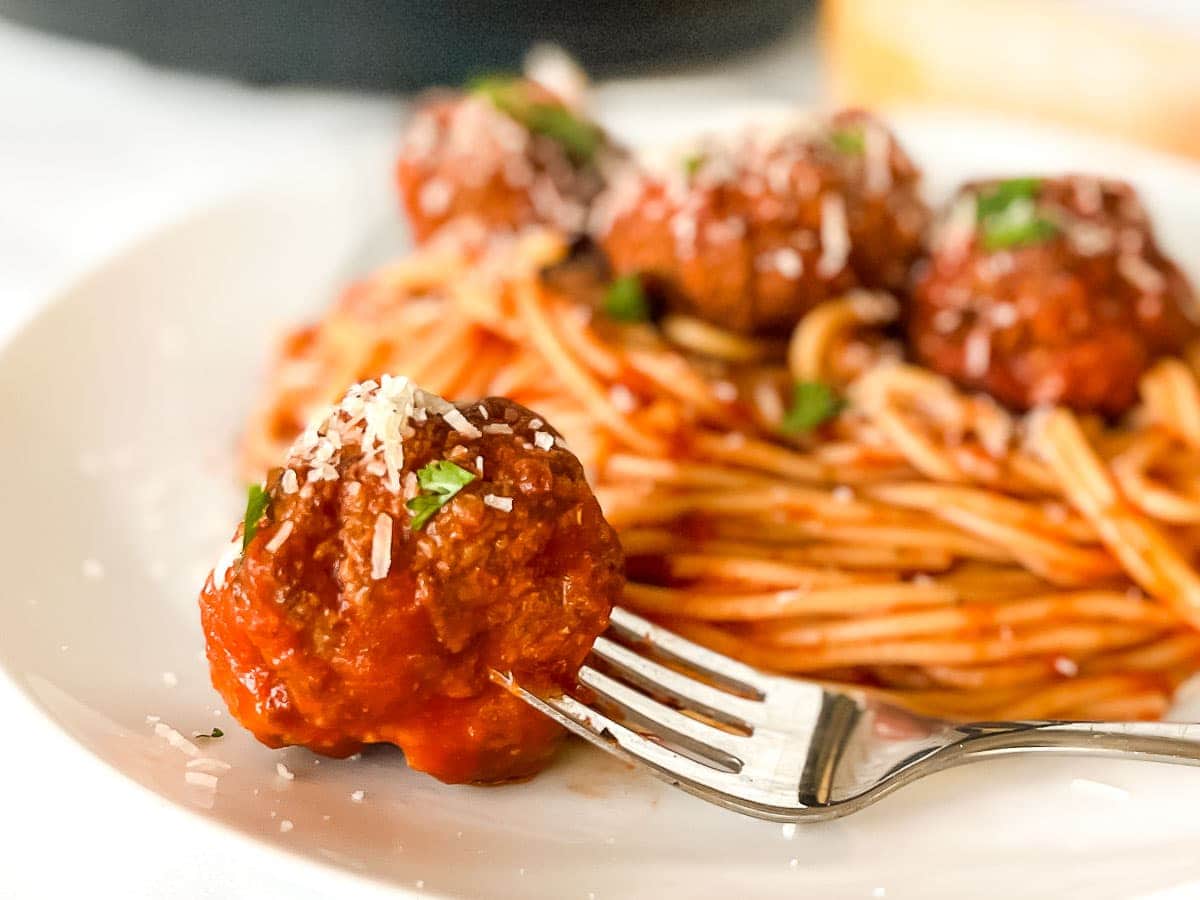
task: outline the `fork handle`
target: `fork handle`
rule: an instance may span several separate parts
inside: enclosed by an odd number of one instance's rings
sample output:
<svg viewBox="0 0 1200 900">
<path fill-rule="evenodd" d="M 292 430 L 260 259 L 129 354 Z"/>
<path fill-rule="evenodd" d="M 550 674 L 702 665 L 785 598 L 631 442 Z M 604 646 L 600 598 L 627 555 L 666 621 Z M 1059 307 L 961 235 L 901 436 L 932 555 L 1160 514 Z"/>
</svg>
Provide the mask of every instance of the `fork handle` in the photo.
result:
<svg viewBox="0 0 1200 900">
<path fill-rule="evenodd" d="M 1164 722 L 1090 722 L 1047 721 L 1043 722 L 1002 722 L 976 723 L 960 727 L 965 736 L 955 747 L 964 759 L 1032 751 L 1056 751 L 1075 754 L 1128 757 L 1146 760 L 1200 765 L 1200 724 Z"/>
</svg>

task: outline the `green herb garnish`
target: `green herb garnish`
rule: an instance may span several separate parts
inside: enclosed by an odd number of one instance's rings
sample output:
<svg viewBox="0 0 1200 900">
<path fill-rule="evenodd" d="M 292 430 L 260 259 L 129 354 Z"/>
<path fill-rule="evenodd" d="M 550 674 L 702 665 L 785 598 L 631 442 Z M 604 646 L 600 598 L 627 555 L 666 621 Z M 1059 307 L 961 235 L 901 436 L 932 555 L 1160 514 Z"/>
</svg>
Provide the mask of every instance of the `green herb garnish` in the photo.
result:
<svg viewBox="0 0 1200 900">
<path fill-rule="evenodd" d="M 1035 200 L 1042 183 L 1040 178 L 1015 178 L 1002 181 L 990 187 L 978 195 L 976 209 L 978 222 L 982 223 L 989 216 L 1004 212 L 1012 201 L 1018 199 Z"/>
<path fill-rule="evenodd" d="M 257 532 L 259 523 L 264 516 L 270 501 L 269 494 L 261 485 L 255 484 L 249 486 L 247 504 L 244 516 L 242 546 L 243 552 L 247 549 Z"/>
<path fill-rule="evenodd" d="M 695 176 L 703 164 L 705 159 L 704 155 L 698 152 L 688 155 L 683 159 L 682 164 L 686 176 L 690 179 Z"/>
<path fill-rule="evenodd" d="M 585 165 L 591 162 L 602 141 L 601 131 L 595 125 L 580 118 L 564 107 L 551 104 L 533 104 L 526 124 L 534 133 L 541 134 L 558 142 L 577 165 Z"/>
<path fill-rule="evenodd" d="M 988 251 L 993 251 L 1041 243 L 1054 237 L 1058 232 L 1057 226 L 1049 220 L 1035 215 L 1031 216 L 1022 211 L 1020 214 L 991 220 L 984 228 L 982 245 Z"/>
<path fill-rule="evenodd" d="M 528 103 L 528 98 L 523 79 L 517 75 L 498 73 L 474 78 L 467 82 L 466 89 L 468 93 L 486 98 L 498 108 L 506 112 L 522 103 Z"/>
<path fill-rule="evenodd" d="M 650 319 L 650 306 L 641 282 L 640 276 L 635 273 L 617 278 L 610 285 L 605 294 L 604 303 L 605 312 L 613 319 L 624 322 L 644 322 Z"/>
<path fill-rule="evenodd" d="M 468 484 L 477 478 L 475 474 L 447 460 L 437 460 L 421 468 L 417 473 L 418 484 L 421 489 L 428 492 L 414 497 L 407 502 L 406 506 L 414 514 L 409 526 L 414 530 L 420 530 L 430 518 Z"/>
<path fill-rule="evenodd" d="M 1042 180 L 1035 178 L 1017 178 L 1003 181 L 979 194 L 976 200 L 976 215 L 981 234 L 981 241 L 985 250 L 993 251 L 1043 242 L 1058 233 L 1058 226 L 1038 212 L 1036 199 Z"/>
<path fill-rule="evenodd" d="M 831 130 L 829 138 L 835 149 L 842 153 L 850 155 L 859 155 L 865 153 L 865 137 L 861 127 L 847 127 Z"/>
<path fill-rule="evenodd" d="M 534 133 L 546 136 L 558 142 L 577 166 L 590 163 L 603 140 L 602 131 L 593 124 L 579 117 L 562 104 L 534 99 L 528 83 L 519 77 L 499 75 L 478 79 L 469 84 L 469 92 L 486 98 L 499 110 L 512 118 Z"/>
<path fill-rule="evenodd" d="M 846 405 L 828 384 L 818 381 L 802 381 L 794 384 L 792 403 L 781 424 L 781 430 L 788 434 L 798 435 L 808 433 L 837 414 Z"/>
<path fill-rule="evenodd" d="M 193 733 L 193 737 L 200 739 L 216 739 L 224 736 L 223 730 L 215 726 L 209 733 L 199 732 Z"/>
</svg>

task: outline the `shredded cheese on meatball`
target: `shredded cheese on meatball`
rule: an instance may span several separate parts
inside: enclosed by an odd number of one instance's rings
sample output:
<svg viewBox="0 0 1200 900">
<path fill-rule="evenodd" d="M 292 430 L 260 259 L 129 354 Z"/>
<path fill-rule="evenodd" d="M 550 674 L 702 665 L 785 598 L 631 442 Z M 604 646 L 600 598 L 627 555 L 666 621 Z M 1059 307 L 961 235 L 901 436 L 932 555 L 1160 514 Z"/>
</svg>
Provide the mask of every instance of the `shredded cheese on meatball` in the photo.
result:
<svg viewBox="0 0 1200 900">
<path fill-rule="evenodd" d="M 385 479 L 385 484 L 392 493 L 400 492 L 400 473 L 404 464 L 404 438 L 411 430 L 410 421 L 421 422 L 430 414 L 440 415 L 456 430 L 472 438 L 481 436 L 479 430 L 445 399 L 416 387 L 408 378 L 383 375 L 378 383 L 371 380 L 352 386 L 339 404 L 325 412 L 320 420 L 305 430 L 292 446 L 288 462 L 289 468 L 308 468 L 307 482 L 337 480 L 341 451 L 347 446 L 359 446 L 367 470 Z M 292 481 L 285 473 L 284 491 L 290 494 Z"/>
<path fill-rule="evenodd" d="M 820 226 L 821 254 L 816 267 L 817 274 L 823 278 L 832 278 L 844 268 L 848 260 L 850 251 L 850 241 L 844 200 L 839 194 L 825 194 L 821 201 L 821 219 Z"/>
<path fill-rule="evenodd" d="M 375 581 L 386 577 L 390 571 L 391 565 L 391 553 L 393 521 L 387 513 L 380 512 L 377 517 L 374 528 L 371 552 L 371 576 Z"/>
<path fill-rule="evenodd" d="M 492 494 L 485 494 L 483 498 L 484 504 L 489 507 L 506 512 L 512 511 L 513 506 L 513 499 L 509 497 L 503 497 Z"/>
</svg>

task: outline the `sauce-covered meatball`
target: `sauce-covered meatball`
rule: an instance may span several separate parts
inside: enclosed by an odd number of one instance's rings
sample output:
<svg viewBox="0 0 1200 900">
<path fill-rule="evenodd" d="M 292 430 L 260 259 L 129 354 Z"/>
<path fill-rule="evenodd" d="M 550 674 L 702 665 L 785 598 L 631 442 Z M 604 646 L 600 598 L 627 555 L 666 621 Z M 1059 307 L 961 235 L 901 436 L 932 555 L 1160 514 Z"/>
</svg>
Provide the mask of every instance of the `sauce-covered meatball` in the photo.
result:
<svg viewBox="0 0 1200 900">
<path fill-rule="evenodd" d="M 493 79 L 482 82 L 469 93 L 436 98 L 414 113 L 397 165 L 397 180 L 403 204 L 417 241 L 424 241 L 445 224 L 466 217 L 481 223 L 490 230 L 510 230 L 533 224 L 549 225 L 572 234 L 583 229 L 590 204 L 603 185 L 601 171 L 607 158 L 617 153 L 597 127 L 536 82 L 520 79 Z"/>
<path fill-rule="evenodd" d="M 592 229 L 618 275 L 639 274 L 674 311 L 695 315 L 724 328 L 746 333 L 786 332 L 814 305 L 855 286 L 894 290 L 903 286 L 919 250 L 929 214 L 918 193 L 919 173 L 887 128 L 861 112 L 844 112 L 825 122 L 809 122 L 784 128 L 749 130 L 732 139 L 707 139 L 666 159 L 640 161 L 615 176 L 593 214 Z"/>
<path fill-rule="evenodd" d="M 1156 356 L 1180 350 L 1197 332 L 1197 303 L 1186 277 L 1157 247 L 1150 223 L 1133 189 L 1124 183 L 1085 177 L 1025 178 L 970 184 L 962 189 L 932 233 L 931 259 L 917 270 L 910 311 L 910 337 L 917 357 L 925 364 L 965 386 L 985 391 L 1017 410 L 1053 403 L 1116 416 L 1134 404 L 1138 378 Z"/>
<path fill-rule="evenodd" d="M 207 581 L 199 598 L 212 679 L 234 716 L 268 746 L 301 745 L 334 757 L 349 755 L 365 744 L 387 742 L 401 746 L 410 765 L 448 782 L 490 782 L 525 776 L 544 766 L 561 736 L 558 727 L 491 680 L 499 672 L 540 693 L 568 689 L 622 587 L 622 552 L 573 455 L 533 412 L 503 398 L 456 406 L 386 375 L 381 383 L 355 386 L 321 424 L 300 436 L 285 467 L 271 472 L 259 503 L 253 493 L 245 533 Z"/>
</svg>

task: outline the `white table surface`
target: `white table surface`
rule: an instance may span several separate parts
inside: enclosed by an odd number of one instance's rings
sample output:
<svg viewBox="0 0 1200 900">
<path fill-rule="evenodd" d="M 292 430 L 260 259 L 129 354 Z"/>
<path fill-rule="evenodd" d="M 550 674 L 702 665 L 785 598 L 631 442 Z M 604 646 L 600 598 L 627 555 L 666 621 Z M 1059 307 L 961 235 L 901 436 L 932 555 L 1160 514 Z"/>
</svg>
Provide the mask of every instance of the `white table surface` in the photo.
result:
<svg viewBox="0 0 1200 900">
<path fill-rule="evenodd" d="M 0 343 L 82 273 L 147 232 L 354 134 L 397 134 L 405 103 L 398 98 L 282 88 L 263 89 L 151 68 L 119 54 L 42 36 L 0 22 Z M 128 782 L 98 777 L 101 764 L 70 742 L 0 675 L 0 724 L 5 734 L 0 756 L 6 761 L 0 831 L 0 898 L 153 898 L 157 900 L 252 897 L 297 900 L 329 896 L 335 888 L 264 865 L 253 850 L 219 833 L 198 833 L 185 814 Z M 809 37 L 801 31 L 774 48 L 718 72 L 678 79 L 681 90 L 738 87 L 764 97 L 812 100 L 820 91 Z"/>
</svg>

